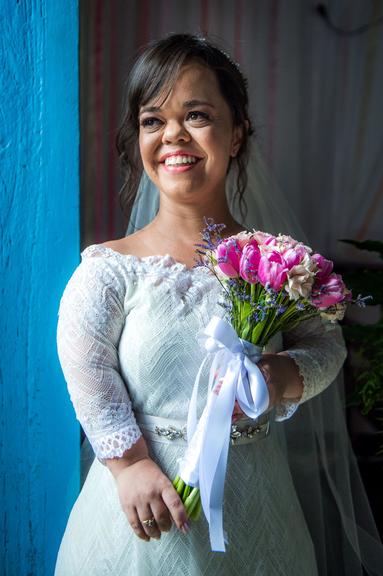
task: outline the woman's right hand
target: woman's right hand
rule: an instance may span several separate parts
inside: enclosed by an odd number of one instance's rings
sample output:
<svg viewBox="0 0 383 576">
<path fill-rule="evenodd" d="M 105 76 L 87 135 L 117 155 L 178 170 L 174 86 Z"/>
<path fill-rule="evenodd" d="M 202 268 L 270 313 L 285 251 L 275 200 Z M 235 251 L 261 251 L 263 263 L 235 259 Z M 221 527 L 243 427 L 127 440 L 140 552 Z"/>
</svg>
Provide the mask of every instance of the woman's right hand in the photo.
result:
<svg viewBox="0 0 383 576">
<path fill-rule="evenodd" d="M 129 462 L 130 455 L 126 458 L 109 460 L 107 464 L 115 478 L 121 505 L 135 534 L 140 538 L 148 542 L 150 538 L 159 539 L 162 532 L 169 531 L 173 521 L 179 530 L 186 534 L 188 529 L 187 516 L 184 506 L 180 498 L 169 479 L 149 456 L 146 451 L 141 457 Z M 155 521 L 152 526 L 141 523 L 153 517 Z M 144 442 L 142 437 L 137 444 Z M 136 451 L 140 447 L 136 446 Z"/>
</svg>

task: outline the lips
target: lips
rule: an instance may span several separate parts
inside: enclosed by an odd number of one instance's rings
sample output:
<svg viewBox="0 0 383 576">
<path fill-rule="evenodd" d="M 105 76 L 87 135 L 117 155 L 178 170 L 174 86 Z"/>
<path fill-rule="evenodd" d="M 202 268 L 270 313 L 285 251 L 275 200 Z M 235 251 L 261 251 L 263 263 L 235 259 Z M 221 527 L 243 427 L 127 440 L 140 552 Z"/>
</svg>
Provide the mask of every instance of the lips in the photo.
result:
<svg viewBox="0 0 383 576">
<path fill-rule="evenodd" d="M 191 165 L 196 163 L 203 158 L 202 157 L 191 152 L 184 151 L 183 149 L 178 151 L 170 152 L 162 155 L 159 160 L 160 163 L 164 163 L 167 165 L 179 166 L 186 165 Z"/>
<path fill-rule="evenodd" d="M 194 169 L 197 164 L 202 160 L 202 157 L 190 152 L 183 150 L 171 152 L 162 155 L 160 159 L 160 163 L 164 170 L 169 173 L 174 174 L 178 174 L 186 172 Z"/>
</svg>

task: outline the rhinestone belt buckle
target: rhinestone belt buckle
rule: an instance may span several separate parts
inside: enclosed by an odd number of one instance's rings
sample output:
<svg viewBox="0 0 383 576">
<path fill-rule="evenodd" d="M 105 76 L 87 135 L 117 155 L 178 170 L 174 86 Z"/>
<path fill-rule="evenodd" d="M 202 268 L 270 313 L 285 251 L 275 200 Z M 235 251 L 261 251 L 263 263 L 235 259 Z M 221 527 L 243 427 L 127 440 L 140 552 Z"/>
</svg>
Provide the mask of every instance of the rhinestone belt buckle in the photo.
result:
<svg viewBox="0 0 383 576">
<path fill-rule="evenodd" d="M 155 426 L 154 431 L 158 436 L 162 436 L 172 441 L 177 439 L 181 439 L 186 440 L 186 428 L 182 428 L 182 429 L 174 427 L 174 426 L 163 427 Z"/>
<path fill-rule="evenodd" d="M 244 428 L 240 428 L 238 424 L 233 424 L 231 428 L 231 432 L 230 436 L 232 445 L 239 441 L 237 440 L 244 439 L 251 439 L 257 436 L 261 432 L 265 429 L 265 435 L 267 435 L 269 428 L 269 421 L 263 424 L 251 425 L 245 426 Z"/>
</svg>

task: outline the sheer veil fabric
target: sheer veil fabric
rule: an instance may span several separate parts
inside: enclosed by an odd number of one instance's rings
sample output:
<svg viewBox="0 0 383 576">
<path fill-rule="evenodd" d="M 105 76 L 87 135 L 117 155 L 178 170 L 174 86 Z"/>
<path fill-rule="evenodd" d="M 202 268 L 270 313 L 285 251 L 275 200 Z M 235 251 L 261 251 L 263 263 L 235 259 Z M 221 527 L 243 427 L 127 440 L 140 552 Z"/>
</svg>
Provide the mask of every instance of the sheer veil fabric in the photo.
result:
<svg viewBox="0 0 383 576">
<path fill-rule="evenodd" d="M 383 575 L 383 547 L 379 537 L 354 455 L 350 445 L 346 424 L 342 372 L 335 381 L 322 393 L 300 406 L 292 418 L 279 423 L 276 427 L 281 446 L 287 457 L 297 493 L 315 546 L 319 575 L 324 576 L 354 576 L 363 574 L 363 566 L 367 574 L 374 576 Z M 248 180 L 245 196 L 247 210 L 245 220 L 241 217 L 239 206 L 232 193 L 235 174 L 233 169 L 229 172 L 227 182 L 227 195 L 233 216 L 247 228 L 263 230 L 268 232 L 289 234 L 299 240 L 305 241 L 305 236 L 283 194 L 266 165 L 257 145 L 253 141 L 247 170 Z M 156 216 L 159 205 L 159 193 L 145 173 L 143 173 L 127 231 L 128 235 L 146 225 Z"/>
</svg>

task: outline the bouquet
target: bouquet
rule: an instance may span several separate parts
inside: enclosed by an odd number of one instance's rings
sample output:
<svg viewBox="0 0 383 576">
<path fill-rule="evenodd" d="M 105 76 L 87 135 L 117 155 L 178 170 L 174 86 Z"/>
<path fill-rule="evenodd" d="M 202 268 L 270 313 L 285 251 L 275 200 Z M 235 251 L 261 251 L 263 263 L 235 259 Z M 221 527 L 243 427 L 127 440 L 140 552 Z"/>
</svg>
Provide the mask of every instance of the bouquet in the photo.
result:
<svg viewBox="0 0 383 576">
<path fill-rule="evenodd" d="M 222 499 L 232 415 L 235 401 L 249 418 L 258 418 L 269 406 L 268 390 L 262 374 L 256 365 L 261 356 L 262 349 L 277 332 L 292 329 L 301 322 L 315 316 L 321 316 L 333 322 L 343 318 L 347 304 L 352 300 L 351 292 L 345 286 L 340 275 L 333 272 L 333 263 L 304 244 L 286 235 L 274 235 L 259 231 L 245 232 L 226 238 L 221 236 L 224 225 L 216 224 L 209 218 L 202 236 L 203 242 L 198 247 L 198 265 L 207 267 L 217 278 L 223 289 L 223 306 L 230 323 L 215 316 L 200 336 L 209 356 L 214 355 L 210 373 L 209 391 L 206 406 L 198 423 L 196 413 L 196 400 L 200 375 L 203 364 L 197 376 L 189 408 L 187 431 L 188 447 L 173 484 L 183 501 L 190 519 L 197 519 L 202 506 L 209 525 L 212 550 L 225 551 L 225 542 L 222 525 Z M 358 297 L 357 304 L 364 305 L 363 298 Z"/>
</svg>

